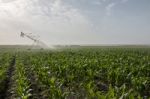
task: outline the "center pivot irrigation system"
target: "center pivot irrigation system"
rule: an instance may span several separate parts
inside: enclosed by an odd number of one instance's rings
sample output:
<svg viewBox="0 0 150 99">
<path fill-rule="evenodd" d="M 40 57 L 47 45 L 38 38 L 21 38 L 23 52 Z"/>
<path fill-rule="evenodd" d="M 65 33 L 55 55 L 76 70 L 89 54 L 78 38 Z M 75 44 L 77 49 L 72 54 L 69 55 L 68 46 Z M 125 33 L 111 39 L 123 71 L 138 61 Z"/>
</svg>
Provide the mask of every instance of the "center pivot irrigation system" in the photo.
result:
<svg viewBox="0 0 150 99">
<path fill-rule="evenodd" d="M 33 33 L 25 33 L 21 32 L 20 36 L 22 37 L 26 37 L 35 42 L 34 43 L 32 46 L 32 47 L 36 46 L 34 47 L 44 48 L 45 49 L 49 47 L 45 44 L 45 43 L 38 39 L 39 37 L 40 36 L 35 36 L 31 34 Z"/>
</svg>

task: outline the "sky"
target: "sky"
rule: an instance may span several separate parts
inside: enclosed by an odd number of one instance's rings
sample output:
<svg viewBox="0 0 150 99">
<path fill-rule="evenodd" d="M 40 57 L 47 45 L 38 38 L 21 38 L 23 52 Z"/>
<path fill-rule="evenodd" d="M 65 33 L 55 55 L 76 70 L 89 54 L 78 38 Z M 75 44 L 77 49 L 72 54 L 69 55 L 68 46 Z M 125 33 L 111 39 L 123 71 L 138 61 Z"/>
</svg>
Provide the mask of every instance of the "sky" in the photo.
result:
<svg viewBox="0 0 150 99">
<path fill-rule="evenodd" d="M 28 39 L 20 37 L 20 32 L 33 33 L 28 35 L 34 35 L 38 38 L 43 41 L 47 44 L 53 44 L 51 45 L 60 44 L 107 44 L 150 44 L 150 0 L 0 0 L 0 44 L 31 44 L 34 42 Z"/>
</svg>

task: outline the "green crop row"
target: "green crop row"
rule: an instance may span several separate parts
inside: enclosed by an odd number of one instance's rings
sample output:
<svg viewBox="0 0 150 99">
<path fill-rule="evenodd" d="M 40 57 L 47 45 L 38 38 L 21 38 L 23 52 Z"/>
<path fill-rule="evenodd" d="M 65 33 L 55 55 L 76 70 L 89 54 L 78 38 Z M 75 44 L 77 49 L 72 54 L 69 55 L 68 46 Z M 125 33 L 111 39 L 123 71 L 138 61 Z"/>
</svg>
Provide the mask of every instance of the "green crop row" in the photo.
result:
<svg viewBox="0 0 150 99">
<path fill-rule="evenodd" d="M 27 74 L 25 66 L 22 64 L 22 59 L 20 57 L 16 57 L 15 69 L 13 77 L 13 84 L 12 88 L 13 86 L 12 90 L 14 95 L 13 94 L 13 98 L 24 99 L 29 99 L 29 98 L 31 95 L 30 83 L 28 77 L 27 79 Z"/>
<path fill-rule="evenodd" d="M 1 93 L 5 91 L 5 87 L 6 81 L 8 77 L 7 72 L 9 68 L 12 58 L 12 55 L 10 53 L 4 52 L 6 53 L 0 53 L 0 96 L 1 94 Z"/>
</svg>

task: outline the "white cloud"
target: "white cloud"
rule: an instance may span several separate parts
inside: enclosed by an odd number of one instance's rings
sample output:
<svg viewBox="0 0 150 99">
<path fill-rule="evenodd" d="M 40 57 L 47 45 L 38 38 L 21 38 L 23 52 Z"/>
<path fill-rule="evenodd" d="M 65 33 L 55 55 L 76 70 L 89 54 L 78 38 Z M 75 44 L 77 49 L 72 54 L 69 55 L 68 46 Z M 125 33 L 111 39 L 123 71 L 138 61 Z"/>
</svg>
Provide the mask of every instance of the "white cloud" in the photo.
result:
<svg viewBox="0 0 150 99">
<path fill-rule="evenodd" d="M 129 1 L 130 0 L 122 0 L 120 1 L 112 2 L 108 4 L 105 8 L 106 10 L 106 14 L 107 16 L 111 16 L 112 12 L 114 7 L 121 3 L 125 3 Z M 108 0 L 103 0 L 105 2 Z M 114 1 L 115 1 L 116 0 L 114 0 Z"/>
<path fill-rule="evenodd" d="M 120 2 L 125 3 L 129 1 L 130 0 L 123 0 Z"/>
<path fill-rule="evenodd" d="M 103 3 L 101 1 L 97 0 L 93 0 L 93 4 L 96 5 L 101 5 Z"/>
<path fill-rule="evenodd" d="M 64 37 L 64 39 L 66 35 L 68 38 L 74 38 L 78 39 L 79 36 L 82 36 L 81 39 L 85 34 L 90 32 L 90 23 L 88 19 L 82 14 L 81 14 L 79 10 L 67 4 L 61 0 L 15 0 L 12 2 L 9 1 L 11 0 L 5 0 L 5 2 L 4 4 L 4 0 L 2 0 L 0 6 L 0 28 L 3 28 L 3 32 L 7 33 L 7 35 L 11 35 L 9 34 L 13 32 L 17 36 L 15 32 L 23 31 L 28 32 L 36 33 L 42 36 L 44 40 L 46 37 L 48 42 L 49 41 L 50 42 L 47 37 L 49 37 L 49 39 L 53 39 L 54 36 L 59 41 L 58 37 L 59 38 Z M 4 38 L 4 35 L 3 34 L 0 38 Z M 5 22 L 5 28 L 4 26 L 3 22 L 4 24 Z M 6 40 L 7 38 L 7 36 L 5 36 Z M 1 31 L 0 34 L 1 35 L 2 34 Z M 19 41 L 15 41 L 15 43 L 17 42 Z M 11 37 L 14 38 L 14 36 Z"/>
<path fill-rule="evenodd" d="M 109 17 L 110 16 L 112 12 L 112 8 L 117 4 L 113 2 L 109 4 L 105 7 L 106 11 L 106 13 Z"/>
<path fill-rule="evenodd" d="M 107 0 L 101 0 L 104 2 L 109 1 Z"/>
<path fill-rule="evenodd" d="M 85 23 L 89 22 L 88 21 L 84 15 L 82 15 L 79 10 L 63 3 L 62 0 L 47 0 L 43 1 L 39 0 L 16 0 L 16 1 L 5 4 L 0 4 L 0 14 L 4 15 L 2 16 L 0 16 L 0 18 L 5 18 L 10 16 L 12 20 L 14 17 L 19 18 L 18 20 L 23 20 L 23 18 L 28 19 L 28 17 L 30 18 L 34 18 L 34 17 L 38 18 L 42 18 L 45 17 L 44 21 L 46 19 L 47 19 L 51 21 L 58 21 L 60 19 L 64 21 L 67 21 L 67 23 L 73 21 L 75 21 L 75 23 L 81 23 L 79 24 Z M 22 16 L 22 19 L 21 18 Z"/>
</svg>

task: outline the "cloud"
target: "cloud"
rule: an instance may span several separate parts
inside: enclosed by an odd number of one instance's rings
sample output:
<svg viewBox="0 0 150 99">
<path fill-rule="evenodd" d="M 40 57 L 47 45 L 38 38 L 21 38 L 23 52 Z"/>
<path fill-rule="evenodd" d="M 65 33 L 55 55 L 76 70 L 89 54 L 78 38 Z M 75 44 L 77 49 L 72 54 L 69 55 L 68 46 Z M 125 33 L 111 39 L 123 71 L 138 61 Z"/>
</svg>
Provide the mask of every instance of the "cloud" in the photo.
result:
<svg viewBox="0 0 150 99">
<path fill-rule="evenodd" d="M 17 0 L 0 0 L 1 3 L 7 3 L 12 2 Z"/>
<path fill-rule="evenodd" d="M 109 1 L 107 0 L 101 0 L 104 2 Z"/>
<path fill-rule="evenodd" d="M 85 37 L 83 36 L 91 31 L 90 29 L 91 25 L 91 24 L 87 17 L 80 12 L 79 9 L 75 8 L 70 5 L 69 5 L 61 0 L 15 0 L 11 2 L 12 1 L 7 0 L 7 2 L 3 0 L 0 5 L 0 28 L 3 28 L 3 31 L 0 31 L 0 32 L 4 32 L 8 34 L 13 32 L 16 35 L 15 31 L 16 32 L 22 31 L 36 33 L 42 36 L 44 40 L 46 37 L 48 42 L 48 36 L 51 40 L 54 37 L 59 40 L 61 39 L 59 38 L 68 38 L 72 39 L 74 38 L 78 39 L 80 37 L 78 36 Z M 12 39 L 14 37 L 13 35 Z M 4 26 L 5 23 L 5 28 Z M 2 37 L 5 35 L 1 36 Z"/>
<path fill-rule="evenodd" d="M 4 17 L 3 18 L 11 16 L 11 18 L 19 18 L 21 21 L 21 17 L 27 19 L 30 17 L 31 19 L 35 17 L 38 18 L 44 18 L 44 16 L 46 20 L 53 21 L 61 21 L 61 20 L 67 23 L 72 22 L 73 20 L 73 22 L 82 24 L 83 23 L 88 23 L 88 21 L 86 17 L 82 14 L 80 12 L 78 9 L 74 8 L 71 6 L 66 4 L 61 0 L 43 0 L 45 1 L 37 0 L 16 0 L 16 1 L 5 4 L 1 4 L 0 7 L 0 14 L 4 14 L 0 18 Z"/>
<path fill-rule="evenodd" d="M 111 16 L 113 8 L 119 4 L 121 3 L 125 3 L 129 1 L 130 0 L 122 0 L 120 1 L 112 2 L 108 4 L 105 8 L 106 10 L 106 14 L 107 16 Z M 103 0 L 105 2 L 108 0 Z"/>
<path fill-rule="evenodd" d="M 109 4 L 105 7 L 106 11 L 106 15 L 109 16 L 110 16 L 112 12 L 112 8 L 117 4 L 113 2 Z"/>
<path fill-rule="evenodd" d="M 120 2 L 125 3 L 129 1 L 130 0 L 123 0 Z"/>
<path fill-rule="evenodd" d="M 98 0 L 96 0 L 92 2 L 94 5 L 102 5 L 102 2 Z"/>
</svg>

